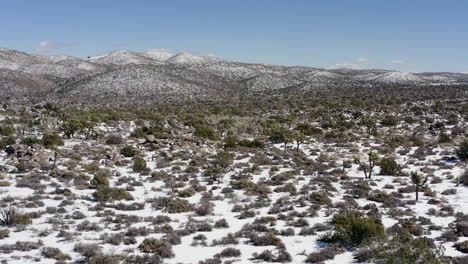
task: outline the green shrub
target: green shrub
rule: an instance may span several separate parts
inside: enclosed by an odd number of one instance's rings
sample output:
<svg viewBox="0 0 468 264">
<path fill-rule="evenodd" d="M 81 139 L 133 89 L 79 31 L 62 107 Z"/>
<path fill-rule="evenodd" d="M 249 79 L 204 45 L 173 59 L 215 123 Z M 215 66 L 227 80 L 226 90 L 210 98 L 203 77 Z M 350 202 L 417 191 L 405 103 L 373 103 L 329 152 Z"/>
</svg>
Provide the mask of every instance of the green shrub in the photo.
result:
<svg viewBox="0 0 468 264">
<path fill-rule="evenodd" d="M 105 202 L 110 202 L 118 200 L 127 199 L 131 199 L 132 197 L 130 193 L 129 192 L 122 188 L 101 187 L 97 189 L 97 191 L 93 193 L 93 195 L 98 201 Z"/>
<path fill-rule="evenodd" d="M 26 171 L 29 167 L 29 162 L 27 161 L 21 160 L 23 161 L 19 161 L 16 165 L 16 167 L 19 173 L 22 173 Z"/>
<path fill-rule="evenodd" d="M 90 180 L 90 185 L 95 188 L 98 188 L 109 187 L 109 181 L 107 177 L 99 175 L 95 175 L 91 181 Z"/>
<path fill-rule="evenodd" d="M 0 187 L 7 187 L 11 185 L 12 184 L 8 181 L 4 180 L 5 181 L 0 181 Z"/>
<path fill-rule="evenodd" d="M 133 169 L 136 172 L 141 172 L 147 168 L 147 164 L 145 160 L 140 158 L 134 160 Z"/>
<path fill-rule="evenodd" d="M 238 145 L 241 146 L 252 148 L 265 148 L 265 143 L 259 140 L 259 139 L 256 139 L 252 140 L 242 140 L 238 142 Z"/>
<path fill-rule="evenodd" d="M 233 148 L 237 147 L 239 139 L 238 138 L 236 135 L 229 135 L 224 138 L 224 149 Z"/>
<path fill-rule="evenodd" d="M 41 144 L 42 142 L 42 141 L 35 137 L 26 137 L 21 140 L 21 144 L 24 144 L 29 146 L 33 146 L 35 144 Z"/>
<path fill-rule="evenodd" d="M 222 151 L 217 154 L 215 158 L 214 163 L 215 164 L 217 168 L 225 169 L 231 165 L 233 164 L 233 155 L 230 153 L 226 151 Z"/>
<path fill-rule="evenodd" d="M 0 126 L 0 135 L 5 136 L 11 136 L 14 134 L 14 130 L 15 131 L 13 127 L 7 126 Z"/>
<path fill-rule="evenodd" d="M 10 206 L 5 208 L 0 208 L 0 225 L 6 226 L 23 225 L 31 224 L 32 223 L 32 219 L 30 215 L 31 214 L 22 213 L 17 211 L 15 207 Z"/>
<path fill-rule="evenodd" d="M 132 134 L 131 132 L 131 136 L 137 138 L 144 138 L 147 134 L 143 128 L 136 128 Z"/>
<path fill-rule="evenodd" d="M 1 139 L 0 142 L 0 147 L 1 149 L 5 149 L 6 147 L 10 145 L 14 145 L 16 142 L 16 138 L 12 136 L 9 136 L 9 137 Z"/>
<path fill-rule="evenodd" d="M 390 157 L 385 157 L 380 160 L 378 165 L 380 166 L 380 174 L 383 175 L 387 175 L 396 176 L 400 174 L 401 170 L 401 166 L 397 163 L 395 159 Z"/>
<path fill-rule="evenodd" d="M 55 132 L 48 130 L 44 132 L 42 139 L 42 143 L 45 147 L 58 146 L 62 146 L 64 145 L 64 141 L 62 139 L 60 135 Z"/>
<path fill-rule="evenodd" d="M 126 157 L 133 157 L 137 152 L 137 150 L 132 146 L 129 145 L 124 147 L 120 150 L 120 153 Z"/>
<path fill-rule="evenodd" d="M 379 223 L 376 222 L 374 218 L 370 217 L 364 217 L 356 216 L 352 214 L 346 214 L 342 215 L 338 215 L 334 217 L 332 222 L 335 226 L 333 235 L 329 238 L 330 242 L 338 242 L 343 245 L 347 245 L 356 246 L 366 245 L 373 241 L 381 239 L 385 237 L 384 227 Z"/>
<path fill-rule="evenodd" d="M 194 135 L 198 137 L 214 140 L 217 138 L 215 130 L 213 128 L 206 126 L 199 125 L 195 127 L 195 130 Z"/>
<path fill-rule="evenodd" d="M 153 205 L 153 207 L 159 210 L 163 210 L 169 213 L 179 213 L 188 212 L 192 210 L 192 206 L 187 200 L 179 198 L 163 197 L 159 197 Z"/>
<path fill-rule="evenodd" d="M 448 134 L 444 133 L 440 133 L 438 137 L 438 143 L 449 143 L 451 142 L 451 138 Z"/>
<path fill-rule="evenodd" d="M 82 122 L 81 122 L 77 120 L 69 120 L 67 121 L 62 124 L 61 129 L 64 133 L 66 137 L 71 138 L 73 137 L 75 133 L 84 127 Z"/>
<path fill-rule="evenodd" d="M 13 223 L 16 225 L 25 225 L 32 224 L 32 219 L 30 215 L 29 214 L 21 213 L 16 213 L 13 218 Z"/>
<path fill-rule="evenodd" d="M 449 259 L 443 255 L 443 248 L 440 246 L 436 246 L 430 238 L 423 237 L 419 238 L 415 238 L 410 234 L 406 232 L 396 235 L 389 240 L 381 242 L 367 250 L 358 253 L 356 257 L 359 262 L 371 262 L 389 264 L 413 264 L 417 263 L 438 264 L 447 264 L 451 263 Z"/>
</svg>

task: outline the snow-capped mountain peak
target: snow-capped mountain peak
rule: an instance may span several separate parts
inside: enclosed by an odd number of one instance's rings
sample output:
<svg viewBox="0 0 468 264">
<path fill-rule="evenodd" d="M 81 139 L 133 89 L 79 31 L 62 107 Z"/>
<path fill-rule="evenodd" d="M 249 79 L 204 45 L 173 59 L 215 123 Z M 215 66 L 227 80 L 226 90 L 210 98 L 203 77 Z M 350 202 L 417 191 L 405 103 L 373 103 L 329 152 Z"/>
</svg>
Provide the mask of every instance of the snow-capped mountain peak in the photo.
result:
<svg viewBox="0 0 468 264">
<path fill-rule="evenodd" d="M 221 59 L 212 55 L 203 56 L 201 55 L 195 55 L 189 52 L 185 51 L 184 51 L 175 55 L 166 61 L 169 63 L 191 64 L 202 64 L 214 62 L 221 61 Z"/>
<path fill-rule="evenodd" d="M 153 49 L 143 53 L 145 56 L 162 62 L 166 61 L 172 57 L 174 56 L 174 54 L 165 49 Z"/>
</svg>

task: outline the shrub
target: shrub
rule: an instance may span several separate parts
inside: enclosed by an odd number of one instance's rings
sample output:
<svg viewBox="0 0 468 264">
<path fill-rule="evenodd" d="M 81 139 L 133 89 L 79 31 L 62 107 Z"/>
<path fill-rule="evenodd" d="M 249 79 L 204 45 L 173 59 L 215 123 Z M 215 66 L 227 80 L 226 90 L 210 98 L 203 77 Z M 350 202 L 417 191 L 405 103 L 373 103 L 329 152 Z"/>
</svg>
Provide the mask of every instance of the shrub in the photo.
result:
<svg viewBox="0 0 468 264">
<path fill-rule="evenodd" d="M 34 137 L 26 137 L 21 140 L 21 144 L 24 144 L 29 146 L 33 146 L 35 144 L 41 144 L 42 142 L 38 138 Z"/>
<path fill-rule="evenodd" d="M 230 153 L 226 151 L 221 151 L 223 152 L 220 152 L 216 155 L 215 160 L 214 162 L 217 167 L 221 169 L 225 169 L 231 165 L 233 164 L 233 155 Z"/>
<path fill-rule="evenodd" d="M 375 246 L 368 250 L 359 252 L 356 257 L 359 262 L 368 262 L 370 261 L 378 263 L 394 264 L 409 263 L 407 264 L 416 263 L 446 264 L 451 263 L 449 259 L 443 255 L 443 248 L 435 245 L 432 239 L 424 237 L 420 238 L 414 238 L 407 232 L 395 235 L 391 240 L 382 241 Z"/>
<path fill-rule="evenodd" d="M 241 251 L 238 249 L 230 247 L 223 249 L 220 253 L 215 255 L 215 257 L 222 258 L 238 257 L 241 256 Z"/>
<path fill-rule="evenodd" d="M 10 182 L 5 180 L 6 181 L 0 181 L 0 187 L 7 187 L 11 185 Z"/>
<path fill-rule="evenodd" d="M 26 214 L 18 212 L 15 207 L 9 206 L 4 208 L 0 208 L 0 226 L 26 225 L 32 223 L 32 219 L 30 214 Z"/>
<path fill-rule="evenodd" d="M 462 175 L 461 176 L 461 180 L 462 180 L 464 185 L 468 186 L 468 169 L 465 169 Z"/>
<path fill-rule="evenodd" d="M 444 133 L 440 133 L 438 139 L 438 143 L 450 143 L 451 141 L 451 139 L 449 135 Z"/>
<path fill-rule="evenodd" d="M 28 169 L 30 164 L 28 163 L 30 162 L 22 160 L 20 161 L 16 164 L 16 167 L 19 173 L 23 173 L 24 172 Z"/>
<path fill-rule="evenodd" d="M 9 229 L 0 229 L 0 239 L 3 239 L 9 237 L 9 233 L 10 233 Z"/>
<path fill-rule="evenodd" d="M 340 254 L 345 252 L 345 249 L 343 248 L 338 244 L 332 244 L 332 245 L 322 249 L 318 252 L 314 252 L 308 255 L 305 261 L 307 263 L 322 263 L 327 260 L 334 259 L 335 255 Z"/>
<path fill-rule="evenodd" d="M 378 165 L 380 166 L 380 174 L 383 175 L 387 175 L 396 176 L 400 174 L 401 170 L 401 166 L 396 162 L 394 158 L 389 157 L 385 157 L 380 160 Z"/>
<path fill-rule="evenodd" d="M 122 261 L 120 261 L 120 257 L 112 255 L 107 255 L 102 254 L 94 256 L 87 260 L 86 264 L 118 264 Z"/>
<path fill-rule="evenodd" d="M 10 145 L 14 145 L 16 142 L 16 138 L 12 136 L 10 136 L 6 138 L 0 140 L 0 148 L 3 149 Z"/>
<path fill-rule="evenodd" d="M 216 133 L 214 129 L 210 127 L 206 126 L 199 125 L 195 127 L 195 130 L 194 135 L 198 137 L 214 140 L 216 139 Z"/>
<path fill-rule="evenodd" d="M 454 247 L 458 250 L 464 253 L 468 253 L 468 240 L 465 240 L 465 241 L 457 243 L 454 244 Z"/>
<path fill-rule="evenodd" d="M 166 241 L 165 240 L 161 240 L 154 238 L 145 238 L 138 248 L 143 252 L 146 253 L 153 253 L 163 258 L 170 258 L 174 256 L 174 254 L 172 250 L 172 245 Z"/>
<path fill-rule="evenodd" d="M 468 139 L 465 139 L 459 146 L 456 151 L 457 156 L 461 159 L 463 160 L 467 160 L 468 158 Z"/>
<path fill-rule="evenodd" d="M 250 238 L 250 243 L 251 241 L 254 246 L 276 246 L 281 247 L 281 246 L 283 243 L 280 238 L 274 235 L 273 233 L 269 232 L 265 234 L 260 236 L 254 233 Z"/>
<path fill-rule="evenodd" d="M 155 199 L 155 203 L 153 204 L 153 208 L 166 211 L 169 213 L 178 213 L 187 212 L 192 210 L 192 206 L 187 200 L 179 198 L 161 197 Z"/>
<path fill-rule="evenodd" d="M 99 175 L 95 175 L 91 181 L 90 180 L 90 185 L 96 189 L 101 188 L 109 187 L 109 181 L 107 177 Z"/>
<path fill-rule="evenodd" d="M 369 244 L 371 241 L 381 239 L 385 237 L 384 227 L 379 223 L 377 223 L 373 217 L 364 217 L 356 216 L 352 214 L 336 215 L 332 222 L 335 226 L 334 232 L 330 239 L 324 239 L 330 242 L 338 242 L 345 245 L 359 246 Z"/>
<path fill-rule="evenodd" d="M 240 146 L 252 148 L 265 148 L 265 143 L 259 140 L 259 139 L 256 139 L 252 140 L 242 140 L 238 142 L 239 147 Z"/>
<path fill-rule="evenodd" d="M 41 252 L 44 257 L 48 258 L 52 258 L 58 260 L 70 260 L 71 258 L 69 255 L 61 252 L 60 249 L 56 248 L 48 247 L 44 247 Z"/>
<path fill-rule="evenodd" d="M 226 136 L 223 141 L 224 141 L 224 146 L 222 146 L 226 149 L 233 148 L 237 147 L 239 139 L 238 138 L 235 134 L 231 134 L 227 136 Z"/>
<path fill-rule="evenodd" d="M 122 136 L 121 136 L 117 134 L 112 134 L 114 135 L 109 135 L 106 139 L 106 144 L 111 145 L 115 145 L 122 144 L 124 140 L 123 140 Z"/>
<path fill-rule="evenodd" d="M 145 160 L 140 158 L 134 160 L 133 169 L 136 172 L 141 172 L 147 168 L 147 164 Z"/>
<path fill-rule="evenodd" d="M 14 128 L 9 126 L 0 126 L 0 135 L 5 136 L 12 136 L 14 133 Z"/>
<path fill-rule="evenodd" d="M 64 145 L 64 141 L 62 139 L 60 135 L 55 132 L 48 130 L 49 131 L 45 131 L 42 138 L 42 144 L 46 147 L 58 146 L 62 146 Z"/>
<path fill-rule="evenodd" d="M 120 153 L 126 157 L 133 157 L 137 152 L 137 150 L 132 146 L 129 145 L 124 147 L 120 150 Z"/>
<path fill-rule="evenodd" d="M 79 243 L 74 245 L 74 251 L 79 253 L 83 255 L 84 257 L 88 259 L 94 256 L 97 256 L 102 254 L 101 247 L 97 244 L 87 244 Z"/>
<path fill-rule="evenodd" d="M 168 203 L 167 202 L 166 211 L 169 213 L 178 213 L 187 212 L 192 210 L 192 206 L 191 205 L 187 200 L 178 198 L 174 198 L 176 199 L 170 199 Z"/>
<path fill-rule="evenodd" d="M 93 193 L 93 195 L 98 201 L 105 202 L 120 200 L 125 199 L 131 199 L 132 197 L 130 193 L 124 189 L 122 188 L 121 188 L 100 187 L 97 191 Z"/>
</svg>

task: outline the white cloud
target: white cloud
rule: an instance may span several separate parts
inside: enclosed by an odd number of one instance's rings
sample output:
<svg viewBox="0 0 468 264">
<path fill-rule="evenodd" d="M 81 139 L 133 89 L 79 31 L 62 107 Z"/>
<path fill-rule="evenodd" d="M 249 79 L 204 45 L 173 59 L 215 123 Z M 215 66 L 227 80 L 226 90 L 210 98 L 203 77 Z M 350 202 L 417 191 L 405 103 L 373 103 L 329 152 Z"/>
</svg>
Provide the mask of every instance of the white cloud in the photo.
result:
<svg viewBox="0 0 468 264">
<path fill-rule="evenodd" d="M 79 44 L 77 43 L 71 43 L 57 42 L 45 40 L 43 41 L 41 41 L 37 47 L 36 46 L 35 51 L 40 52 L 49 52 L 58 50 L 64 48 L 69 47 L 76 46 Z"/>
<path fill-rule="evenodd" d="M 369 59 L 367 58 L 359 58 L 358 57 L 357 62 L 365 63 L 369 61 Z"/>
<path fill-rule="evenodd" d="M 342 68 L 351 69 L 364 69 L 366 68 L 363 64 L 351 63 L 346 62 L 342 63 L 339 63 L 332 65 L 327 68 L 332 69 L 338 69 Z"/>
<path fill-rule="evenodd" d="M 406 62 L 403 60 L 392 60 L 391 63 L 396 64 L 403 64 Z"/>
</svg>

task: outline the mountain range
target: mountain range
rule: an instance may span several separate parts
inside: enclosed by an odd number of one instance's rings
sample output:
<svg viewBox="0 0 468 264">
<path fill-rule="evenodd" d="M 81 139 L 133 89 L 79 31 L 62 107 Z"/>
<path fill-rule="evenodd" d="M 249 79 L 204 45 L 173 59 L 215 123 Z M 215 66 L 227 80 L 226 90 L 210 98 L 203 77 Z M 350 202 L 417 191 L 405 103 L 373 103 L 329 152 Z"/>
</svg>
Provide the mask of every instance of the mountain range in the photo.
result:
<svg viewBox="0 0 468 264">
<path fill-rule="evenodd" d="M 246 63 L 229 61 L 213 56 L 196 55 L 188 52 L 171 53 L 166 50 L 152 50 L 145 52 L 137 52 L 118 50 L 84 59 L 68 56 L 55 56 L 35 55 L 8 49 L 0 48 L 0 98 L 18 100 L 29 98 L 77 98 L 87 100 L 97 100 L 115 98 L 172 98 L 176 100 L 195 99 L 232 98 L 252 94 L 293 93 L 306 93 L 312 91 L 332 91 L 336 88 L 357 87 L 369 88 L 386 86 L 396 86 L 400 88 L 439 86 L 463 86 L 468 84 L 468 74 L 443 72 L 431 73 L 417 73 L 382 70 L 324 69 L 309 67 Z"/>
</svg>

